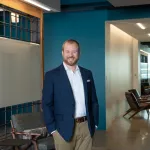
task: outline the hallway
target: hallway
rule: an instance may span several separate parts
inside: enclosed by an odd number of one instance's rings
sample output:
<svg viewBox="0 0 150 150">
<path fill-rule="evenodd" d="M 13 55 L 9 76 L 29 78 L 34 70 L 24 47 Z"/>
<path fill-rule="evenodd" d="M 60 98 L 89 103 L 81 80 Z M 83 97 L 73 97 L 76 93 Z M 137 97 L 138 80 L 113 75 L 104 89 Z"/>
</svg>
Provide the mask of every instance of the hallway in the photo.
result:
<svg viewBox="0 0 150 150">
<path fill-rule="evenodd" d="M 92 150 L 149 150 L 150 148 L 150 121 L 146 112 L 147 111 L 143 111 L 140 115 L 137 115 L 132 119 L 131 120 L 127 119 L 128 116 L 125 118 L 121 117 L 115 120 L 112 125 L 108 130 L 109 131 L 97 131 L 94 138 L 93 144 L 94 146 Z"/>
</svg>

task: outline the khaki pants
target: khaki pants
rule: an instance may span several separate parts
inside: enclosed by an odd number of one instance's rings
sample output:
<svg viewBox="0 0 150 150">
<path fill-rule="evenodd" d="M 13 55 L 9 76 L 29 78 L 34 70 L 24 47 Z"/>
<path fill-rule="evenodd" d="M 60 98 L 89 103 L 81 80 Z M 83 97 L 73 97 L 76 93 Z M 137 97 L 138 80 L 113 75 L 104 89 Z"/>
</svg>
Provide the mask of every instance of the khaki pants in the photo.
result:
<svg viewBox="0 0 150 150">
<path fill-rule="evenodd" d="M 74 134 L 70 142 L 65 141 L 57 131 L 53 133 L 54 143 L 55 141 L 55 146 L 56 150 L 91 150 L 92 148 L 92 138 L 91 138 L 89 130 L 87 121 L 80 123 L 75 123 L 75 127 Z"/>
</svg>

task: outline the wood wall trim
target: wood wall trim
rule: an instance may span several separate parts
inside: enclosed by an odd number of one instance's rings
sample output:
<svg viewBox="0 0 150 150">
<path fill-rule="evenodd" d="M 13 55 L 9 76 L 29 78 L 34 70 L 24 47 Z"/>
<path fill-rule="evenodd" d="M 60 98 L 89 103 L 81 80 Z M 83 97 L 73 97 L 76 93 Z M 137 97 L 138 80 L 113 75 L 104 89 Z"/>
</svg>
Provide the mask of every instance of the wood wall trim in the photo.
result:
<svg viewBox="0 0 150 150">
<path fill-rule="evenodd" d="M 37 17 L 38 18 L 42 17 L 41 16 L 41 11 L 43 13 L 42 9 L 35 7 L 20 0 L 0 0 L 0 4 L 7 6 L 20 11 L 30 15 L 33 16 Z"/>
<path fill-rule="evenodd" d="M 43 22 L 44 24 L 43 19 L 43 12 L 41 12 L 40 23 L 40 50 L 41 54 L 40 52 L 41 56 L 40 54 L 41 58 L 41 65 L 42 79 L 42 87 L 43 87 L 44 73 L 44 31 Z"/>
</svg>

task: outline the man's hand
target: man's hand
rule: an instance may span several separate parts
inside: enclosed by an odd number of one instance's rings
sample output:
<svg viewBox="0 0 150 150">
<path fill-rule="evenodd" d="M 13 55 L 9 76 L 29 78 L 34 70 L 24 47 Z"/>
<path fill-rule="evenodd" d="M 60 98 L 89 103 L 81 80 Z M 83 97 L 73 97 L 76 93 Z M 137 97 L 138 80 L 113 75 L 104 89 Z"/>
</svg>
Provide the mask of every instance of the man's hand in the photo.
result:
<svg viewBox="0 0 150 150">
<path fill-rule="evenodd" d="M 55 134 L 56 130 L 55 130 L 51 132 L 52 135 Z"/>
</svg>

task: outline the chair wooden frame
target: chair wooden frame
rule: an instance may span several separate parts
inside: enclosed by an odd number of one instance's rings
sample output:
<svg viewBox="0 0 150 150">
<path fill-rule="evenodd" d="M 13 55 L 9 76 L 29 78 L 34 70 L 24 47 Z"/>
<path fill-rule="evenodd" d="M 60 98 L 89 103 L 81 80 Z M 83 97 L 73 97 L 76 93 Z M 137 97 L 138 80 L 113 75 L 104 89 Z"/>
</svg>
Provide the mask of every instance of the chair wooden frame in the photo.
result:
<svg viewBox="0 0 150 150">
<path fill-rule="evenodd" d="M 37 140 L 40 136 L 42 134 L 33 133 L 21 132 L 17 132 L 15 128 L 14 127 L 13 123 L 10 119 L 12 130 L 11 132 L 13 139 L 17 139 L 16 138 L 17 135 L 21 135 L 30 136 L 31 137 L 31 141 L 34 146 L 34 150 L 38 150 L 37 141 Z M 31 145 L 29 145 L 23 150 L 27 150 Z"/>
<path fill-rule="evenodd" d="M 146 103 L 150 102 L 150 99 L 147 98 L 150 98 L 150 95 L 142 96 L 140 96 L 139 91 L 138 93 L 137 89 L 131 89 L 127 91 L 132 92 L 137 99 L 139 103 Z"/>
<path fill-rule="evenodd" d="M 146 110 L 149 117 L 149 113 L 150 105 L 149 103 L 138 103 L 137 99 L 136 98 L 133 93 L 129 92 L 125 92 L 126 99 L 130 107 L 123 116 L 124 117 L 125 116 L 132 111 L 134 111 L 134 113 L 128 118 L 130 119 L 136 115 L 138 113 L 143 110 Z"/>
</svg>

